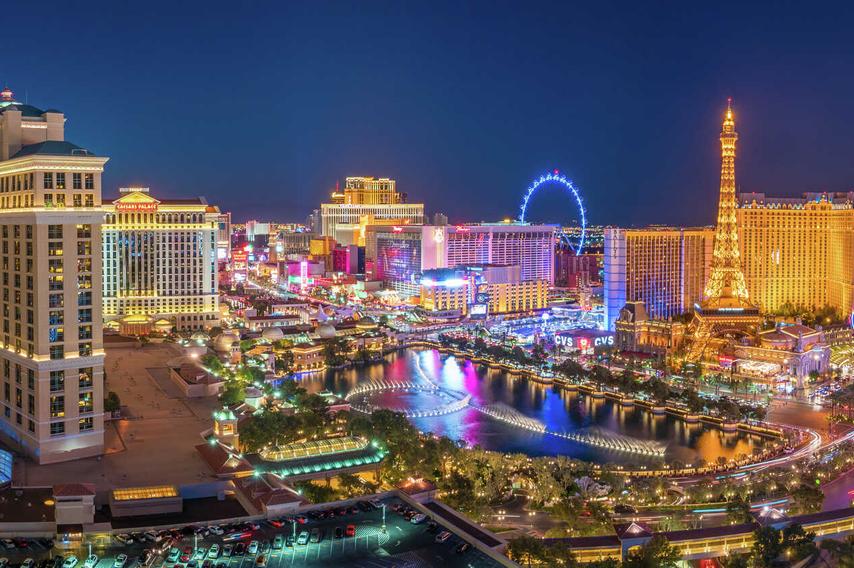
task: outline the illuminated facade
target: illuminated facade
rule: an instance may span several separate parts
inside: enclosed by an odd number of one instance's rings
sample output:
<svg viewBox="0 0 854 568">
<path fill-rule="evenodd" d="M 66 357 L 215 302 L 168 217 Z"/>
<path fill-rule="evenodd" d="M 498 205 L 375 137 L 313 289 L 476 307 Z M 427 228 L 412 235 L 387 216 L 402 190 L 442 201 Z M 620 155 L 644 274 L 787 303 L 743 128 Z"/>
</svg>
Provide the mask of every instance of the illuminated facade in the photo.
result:
<svg viewBox="0 0 854 568">
<path fill-rule="evenodd" d="M 688 355 L 688 360 L 700 360 L 707 354 L 715 355 L 716 349 L 706 350 L 724 336 L 733 337 L 740 335 L 754 336 L 761 322 L 758 308 L 748 300 L 749 295 L 742 268 L 738 238 L 737 215 L 737 202 L 735 194 L 735 161 L 737 134 L 730 100 L 725 116 L 720 137 L 722 158 L 721 165 L 719 206 L 710 274 L 705 286 L 704 299 L 699 306 L 695 306 L 694 319 L 691 325 L 692 341 Z"/>
<path fill-rule="evenodd" d="M 217 244 L 216 257 L 218 262 L 224 264 L 228 262 L 231 256 L 231 212 L 222 212 L 217 217 Z"/>
<path fill-rule="evenodd" d="M 737 217 L 745 278 L 750 297 L 764 312 L 774 312 L 784 307 L 802 308 L 807 310 L 830 306 L 837 308 L 843 316 L 851 313 L 854 288 L 854 193 L 807 193 L 801 198 L 773 198 L 761 193 L 741 194 Z"/>
<path fill-rule="evenodd" d="M 65 116 L 59 111 L 45 111 L 15 101 L 11 90 L 0 91 L 0 238 L 2 270 L 2 375 L 3 389 L 0 431 L 7 442 L 31 456 L 37 463 L 49 463 L 99 455 L 104 448 L 103 385 L 103 361 L 100 233 L 103 214 L 101 207 L 101 175 L 108 158 L 98 156 L 64 139 Z"/>
<path fill-rule="evenodd" d="M 396 181 L 385 178 L 347 177 L 343 193 L 334 192 L 330 203 L 321 204 L 321 235 L 334 238 L 340 245 L 356 244 L 365 247 L 365 225 L 373 223 L 420 224 L 424 222 L 424 204 L 406 204 L 406 195 L 396 191 Z"/>
<path fill-rule="evenodd" d="M 521 282 L 544 281 L 548 287 L 554 281 L 554 227 L 550 225 L 532 225 L 516 223 L 493 224 L 399 226 L 368 226 L 366 242 L 366 264 L 371 266 L 370 277 L 382 281 L 387 286 L 409 296 L 420 296 L 420 291 L 414 277 L 425 270 L 470 265 L 514 265 L 519 267 Z"/>
<path fill-rule="evenodd" d="M 482 306 L 479 315 L 534 311 L 544 309 L 548 306 L 548 283 L 544 280 L 521 280 L 521 271 L 519 265 L 497 265 L 490 264 L 461 266 L 450 269 L 435 269 L 423 271 L 420 280 L 420 306 L 428 312 L 458 312 L 463 315 L 478 309 L 473 306 Z"/>
<path fill-rule="evenodd" d="M 119 199 L 104 204 L 103 248 L 104 280 L 103 284 L 104 320 L 112 325 L 120 325 L 125 319 L 168 320 L 179 330 L 201 329 L 217 325 L 219 320 L 217 265 L 216 259 L 219 210 L 201 198 L 176 200 L 158 200 L 151 196 L 147 188 L 123 188 Z"/>
<path fill-rule="evenodd" d="M 604 239 L 604 296 L 607 329 L 613 329 L 623 307 L 629 302 L 644 302 L 645 314 L 651 320 L 665 320 L 691 311 L 695 303 L 702 301 L 704 285 L 708 277 L 711 262 L 714 231 L 708 228 L 652 227 L 637 229 L 606 228 Z"/>
</svg>

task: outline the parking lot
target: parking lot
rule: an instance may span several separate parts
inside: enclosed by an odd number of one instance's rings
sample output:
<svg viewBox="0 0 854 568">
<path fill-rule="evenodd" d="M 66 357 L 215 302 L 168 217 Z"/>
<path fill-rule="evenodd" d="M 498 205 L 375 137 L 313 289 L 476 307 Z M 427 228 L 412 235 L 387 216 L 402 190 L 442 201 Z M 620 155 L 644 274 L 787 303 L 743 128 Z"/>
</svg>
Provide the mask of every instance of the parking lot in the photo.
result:
<svg viewBox="0 0 854 568">
<path fill-rule="evenodd" d="M 383 532 L 383 513 L 381 509 L 354 512 L 321 519 L 304 518 L 305 523 L 289 523 L 277 526 L 265 521 L 252 526 L 221 527 L 223 534 L 194 535 L 192 530 L 186 529 L 175 539 L 164 539 L 158 546 L 165 546 L 165 552 L 152 556 L 147 565 L 151 568 L 193 568 L 189 561 L 168 562 L 169 546 L 188 551 L 190 558 L 195 557 L 197 568 L 283 568 L 307 566 L 326 567 L 413 567 L 432 566 L 470 568 L 493 567 L 499 564 L 472 546 L 463 552 L 457 550 L 464 541 L 458 535 L 451 535 L 445 542 L 437 543 L 436 536 L 445 530 L 440 526 L 431 526 L 426 519 L 422 524 L 413 524 L 391 509 L 392 505 L 401 506 L 400 500 L 386 500 L 386 528 Z M 129 556 L 124 568 L 142 565 L 144 553 L 155 545 L 137 536 L 138 541 L 124 546 L 114 539 L 109 546 L 93 546 L 92 551 L 99 558 L 94 568 L 112 568 L 119 553 Z M 11 566 L 19 565 L 25 558 L 32 558 L 44 568 L 52 568 L 51 556 L 75 554 L 80 561 L 75 568 L 82 568 L 88 553 L 88 545 L 75 550 L 13 549 L 0 554 L 9 558 Z M 257 541 L 258 552 L 224 556 L 222 551 L 226 544 L 247 546 Z M 318 529 L 323 535 L 319 541 L 301 545 L 296 542 L 300 532 Z M 284 544 L 278 549 L 272 547 L 276 535 L 290 536 L 294 541 L 291 547 Z M 348 525 L 355 525 L 355 536 L 336 538 L 335 528 L 345 529 Z M 215 558 L 209 556 L 208 552 L 215 543 L 220 549 Z M 241 535 L 230 539 L 229 535 Z M 263 564 L 258 563 L 263 555 Z"/>
</svg>

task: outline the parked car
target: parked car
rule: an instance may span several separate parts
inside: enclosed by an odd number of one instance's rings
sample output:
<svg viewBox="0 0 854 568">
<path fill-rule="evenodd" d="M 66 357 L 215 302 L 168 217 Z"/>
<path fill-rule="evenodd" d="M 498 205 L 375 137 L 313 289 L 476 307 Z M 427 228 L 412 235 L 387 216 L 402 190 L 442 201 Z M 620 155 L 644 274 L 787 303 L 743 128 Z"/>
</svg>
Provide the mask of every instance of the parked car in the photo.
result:
<svg viewBox="0 0 854 568">
<path fill-rule="evenodd" d="M 5 568 L 7 567 L 9 562 L 8 558 L 4 557 L 0 557 L 0 568 Z"/>
<path fill-rule="evenodd" d="M 94 568 L 97 564 L 99 559 L 97 555 L 93 554 L 87 557 L 84 563 L 84 568 Z"/>
<path fill-rule="evenodd" d="M 207 554 L 208 558 L 215 559 L 219 557 L 220 552 L 220 548 L 218 544 L 214 543 L 215 544 L 212 544 Z"/>
<path fill-rule="evenodd" d="M 457 554 L 463 554 L 469 550 L 471 546 L 468 542 L 463 542 L 457 546 L 455 550 Z"/>
<path fill-rule="evenodd" d="M 63 568 L 73 568 L 77 565 L 78 561 L 78 559 L 75 555 L 71 555 L 67 557 L 66 557 L 63 563 Z"/>
<path fill-rule="evenodd" d="M 117 555 L 114 561 L 113 568 L 124 568 L 125 564 L 126 564 L 128 559 L 127 555 L 122 553 L 122 554 Z"/>
<path fill-rule="evenodd" d="M 318 543 L 322 541 L 325 532 L 321 529 L 316 527 L 311 529 L 310 536 L 310 541 L 313 543 Z"/>
<path fill-rule="evenodd" d="M 259 544 L 257 540 L 252 540 L 247 548 L 247 553 L 250 554 L 256 554 L 258 551 Z"/>
<path fill-rule="evenodd" d="M 223 547 L 222 553 L 223 557 L 231 557 L 233 549 L 233 545 L 229 543 L 230 544 L 225 544 Z"/>
<path fill-rule="evenodd" d="M 335 539 L 339 539 L 343 538 L 344 534 L 344 529 L 339 526 L 334 528 L 334 537 Z"/>
<path fill-rule="evenodd" d="M 348 537 L 355 537 L 356 530 L 356 526 L 353 524 L 349 524 L 346 526 L 345 535 Z"/>
<path fill-rule="evenodd" d="M 294 545 L 294 538 L 292 535 L 288 535 L 285 539 L 285 546 L 288 547 L 293 547 Z"/>
<path fill-rule="evenodd" d="M 442 532 L 438 534 L 435 538 L 435 542 L 438 543 L 443 543 L 449 539 L 452 535 L 449 531 L 442 531 Z"/>
<path fill-rule="evenodd" d="M 245 547 L 244 543 L 240 542 L 239 542 L 235 545 L 233 555 L 236 556 L 240 556 L 244 555 L 246 547 Z"/>
<path fill-rule="evenodd" d="M 309 542 L 310 536 L 309 532 L 306 530 L 304 530 L 300 532 L 300 533 L 297 540 L 297 544 L 301 545 L 305 545 Z"/>
<path fill-rule="evenodd" d="M 194 556 L 193 554 L 193 559 L 199 561 L 197 560 L 202 560 L 206 557 L 207 551 L 204 547 L 198 547 L 200 548 L 196 549 Z"/>
<path fill-rule="evenodd" d="M 426 515 L 422 513 L 419 513 L 411 517 L 410 522 L 413 524 L 419 524 L 424 523 L 427 519 L 427 515 Z"/>
<path fill-rule="evenodd" d="M 284 543 L 284 539 L 282 535 L 281 534 L 277 534 L 274 539 L 272 544 L 272 548 L 278 550 L 278 549 L 282 549 Z"/>
<path fill-rule="evenodd" d="M 35 564 L 35 560 L 33 558 L 29 557 L 28 557 L 20 564 L 21 568 L 33 568 Z"/>
<path fill-rule="evenodd" d="M 170 549 L 167 557 L 167 561 L 173 563 L 178 562 L 181 556 L 181 552 L 179 548 L 175 547 Z"/>
</svg>

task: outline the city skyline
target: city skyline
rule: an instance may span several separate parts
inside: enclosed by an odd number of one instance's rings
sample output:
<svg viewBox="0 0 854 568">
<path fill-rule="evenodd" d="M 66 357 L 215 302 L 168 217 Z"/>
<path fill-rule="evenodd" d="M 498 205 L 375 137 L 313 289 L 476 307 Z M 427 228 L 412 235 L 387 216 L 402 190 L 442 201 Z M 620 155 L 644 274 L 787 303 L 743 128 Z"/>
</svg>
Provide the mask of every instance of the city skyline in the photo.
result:
<svg viewBox="0 0 854 568">
<path fill-rule="evenodd" d="M 413 202 L 424 202 L 428 212 L 444 211 L 452 221 L 499 219 L 517 214 L 521 193 L 534 177 L 556 168 L 580 185 L 593 224 L 636 225 L 648 224 L 707 225 L 716 196 L 713 137 L 726 96 L 734 97 L 746 141 L 740 154 L 740 190 L 794 196 L 806 191 L 847 191 L 854 173 L 844 156 L 852 135 L 837 126 L 854 117 L 845 102 L 854 87 L 846 72 L 852 60 L 838 13 L 823 15 L 824 25 L 801 29 L 799 11 L 718 5 L 694 13 L 651 9 L 610 18 L 614 10 L 541 5 L 531 12 L 506 6 L 454 8 L 449 5 L 384 9 L 378 5 L 356 10 L 334 5 L 315 7 L 254 5 L 225 20 L 220 6 L 212 5 L 209 14 L 199 16 L 191 6 L 172 7 L 167 16 L 151 19 L 147 8 L 122 7 L 118 14 L 54 11 L 44 23 L 46 36 L 56 35 L 67 25 L 90 29 L 74 42 L 79 57 L 68 62 L 51 60 L 52 42 L 37 43 L 6 63 L 0 77 L 21 99 L 46 108 L 56 103 L 67 116 L 85 123 L 78 135 L 96 151 L 113 157 L 105 178 L 105 194 L 113 197 L 119 187 L 144 185 L 167 197 L 202 194 L 233 213 L 236 221 L 254 218 L 303 219 L 345 175 L 371 175 L 395 178 Z M 570 222 L 574 212 L 557 197 L 544 196 L 532 213 L 536 222 Z M 805 51 L 787 40 L 795 33 L 811 45 Z M 191 15 L 197 25 L 187 28 L 176 24 Z M 19 30 L 10 30 L 9 43 L 21 41 Z M 549 210 L 561 211 L 560 218 L 546 218 Z M 637 30 L 656 29 L 655 37 Z"/>
</svg>

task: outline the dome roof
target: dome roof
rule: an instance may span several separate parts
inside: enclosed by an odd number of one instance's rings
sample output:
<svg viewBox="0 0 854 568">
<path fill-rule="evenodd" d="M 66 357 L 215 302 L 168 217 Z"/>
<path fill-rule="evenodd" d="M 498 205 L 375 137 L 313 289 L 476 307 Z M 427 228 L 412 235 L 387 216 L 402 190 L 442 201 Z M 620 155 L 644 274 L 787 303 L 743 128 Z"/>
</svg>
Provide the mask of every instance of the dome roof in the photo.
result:
<svg viewBox="0 0 854 568">
<path fill-rule="evenodd" d="M 323 324 L 318 326 L 316 330 L 317 334 L 323 339 L 329 339 L 334 338 L 337 334 L 335 327 L 330 324 Z"/>
<path fill-rule="evenodd" d="M 215 343 L 215 349 L 218 351 L 230 351 L 234 343 L 240 341 L 239 335 L 235 332 L 231 331 L 226 331 L 217 336 Z"/>
<path fill-rule="evenodd" d="M 261 337 L 266 340 L 273 342 L 283 339 L 284 335 L 281 329 L 277 327 L 266 327 L 262 332 Z"/>
<path fill-rule="evenodd" d="M 207 334 L 201 331 L 197 331 L 191 335 L 191 340 L 200 341 L 207 341 L 209 338 Z"/>
<path fill-rule="evenodd" d="M 366 316 L 358 320 L 356 324 L 357 328 L 362 329 L 375 329 L 378 327 L 377 323 L 371 316 Z"/>
</svg>

